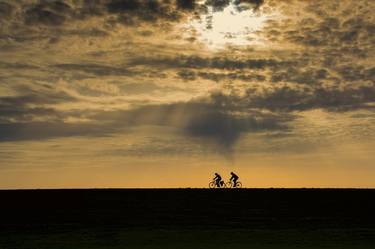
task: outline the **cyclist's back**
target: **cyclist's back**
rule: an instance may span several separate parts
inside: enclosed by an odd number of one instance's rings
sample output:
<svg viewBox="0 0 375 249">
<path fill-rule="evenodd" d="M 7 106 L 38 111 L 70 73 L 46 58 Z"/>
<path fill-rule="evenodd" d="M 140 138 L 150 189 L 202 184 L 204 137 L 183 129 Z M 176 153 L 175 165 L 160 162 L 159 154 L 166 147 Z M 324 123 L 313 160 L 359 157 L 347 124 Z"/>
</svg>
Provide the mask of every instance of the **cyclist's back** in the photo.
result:
<svg viewBox="0 0 375 249">
<path fill-rule="evenodd" d="M 234 185 L 235 188 L 237 186 L 237 182 L 239 178 L 234 172 L 229 173 L 231 174 L 230 182 L 231 181 L 233 181 Z"/>
<path fill-rule="evenodd" d="M 217 187 L 221 187 L 222 177 L 217 173 L 215 173 L 215 177 L 213 179 L 215 182 Z"/>
</svg>

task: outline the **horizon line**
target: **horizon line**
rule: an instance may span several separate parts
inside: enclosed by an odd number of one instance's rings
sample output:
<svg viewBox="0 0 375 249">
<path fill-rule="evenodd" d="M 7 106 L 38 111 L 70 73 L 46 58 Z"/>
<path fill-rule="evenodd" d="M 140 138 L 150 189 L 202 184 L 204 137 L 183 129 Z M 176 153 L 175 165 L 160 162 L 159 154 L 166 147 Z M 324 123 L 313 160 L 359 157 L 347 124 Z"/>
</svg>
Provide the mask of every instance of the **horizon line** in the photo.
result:
<svg viewBox="0 0 375 249">
<path fill-rule="evenodd" d="M 253 187 L 245 188 L 247 187 L 241 188 L 215 188 L 213 189 L 205 187 L 159 187 L 152 188 L 150 187 L 125 187 L 121 188 L 121 187 L 116 188 L 112 187 L 104 188 L 106 187 L 94 187 L 90 188 L 4 188 L 0 188 L 0 191 L 18 191 L 53 190 L 213 190 L 211 191 L 219 190 L 234 189 L 235 191 L 246 190 L 375 190 L 375 187 L 290 187 L 292 188 L 286 187 Z"/>
</svg>

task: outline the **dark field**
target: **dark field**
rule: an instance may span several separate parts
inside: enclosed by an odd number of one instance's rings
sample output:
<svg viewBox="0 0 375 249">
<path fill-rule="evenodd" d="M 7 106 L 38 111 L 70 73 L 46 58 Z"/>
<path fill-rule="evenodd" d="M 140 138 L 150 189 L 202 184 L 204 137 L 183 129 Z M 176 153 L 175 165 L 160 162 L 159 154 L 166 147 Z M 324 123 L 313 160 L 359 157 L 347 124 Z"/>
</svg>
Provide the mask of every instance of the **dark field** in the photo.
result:
<svg viewBox="0 0 375 249">
<path fill-rule="evenodd" d="M 0 191 L 0 249 L 71 249 L 106 248 L 110 249 L 125 248 L 174 248 L 178 249 L 189 248 L 252 248 L 256 249 L 331 248 L 339 249 L 354 248 L 358 249 L 375 248 L 375 190 L 293 189 L 149 189 L 142 190 L 106 189 L 94 190 L 24 190 Z"/>
</svg>

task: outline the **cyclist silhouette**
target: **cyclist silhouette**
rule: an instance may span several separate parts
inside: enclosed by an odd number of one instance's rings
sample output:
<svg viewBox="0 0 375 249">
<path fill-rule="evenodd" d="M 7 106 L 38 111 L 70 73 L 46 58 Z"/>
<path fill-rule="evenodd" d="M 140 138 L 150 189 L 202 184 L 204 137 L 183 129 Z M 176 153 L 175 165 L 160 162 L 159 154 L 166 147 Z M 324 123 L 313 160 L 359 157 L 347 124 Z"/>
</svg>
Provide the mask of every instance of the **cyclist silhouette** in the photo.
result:
<svg viewBox="0 0 375 249">
<path fill-rule="evenodd" d="M 217 173 L 215 173 L 215 177 L 212 179 L 216 182 L 216 186 L 218 187 L 221 187 L 222 183 L 222 177 Z"/>
<path fill-rule="evenodd" d="M 230 181 L 233 181 L 234 185 L 235 188 L 237 186 L 237 182 L 239 178 L 235 173 L 232 172 L 230 173 L 231 175 Z"/>
</svg>

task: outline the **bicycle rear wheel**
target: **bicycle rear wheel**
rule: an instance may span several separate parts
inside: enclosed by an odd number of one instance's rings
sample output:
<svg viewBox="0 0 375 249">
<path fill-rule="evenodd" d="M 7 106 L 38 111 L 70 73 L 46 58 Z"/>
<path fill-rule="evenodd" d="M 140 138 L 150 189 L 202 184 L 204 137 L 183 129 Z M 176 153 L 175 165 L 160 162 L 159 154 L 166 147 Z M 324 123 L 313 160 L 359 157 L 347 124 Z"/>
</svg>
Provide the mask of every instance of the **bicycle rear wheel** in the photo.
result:
<svg viewBox="0 0 375 249">
<path fill-rule="evenodd" d="M 216 183 L 214 182 L 210 182 L 209 184 L 209 188 L 215 188 L 216 187 Z"/>
<path fill-rule="evenodd" d="M 226 183 L 227 188 L 233 188 L 233 184 L 231 181 L 229 182 Z"/>
</svg>

